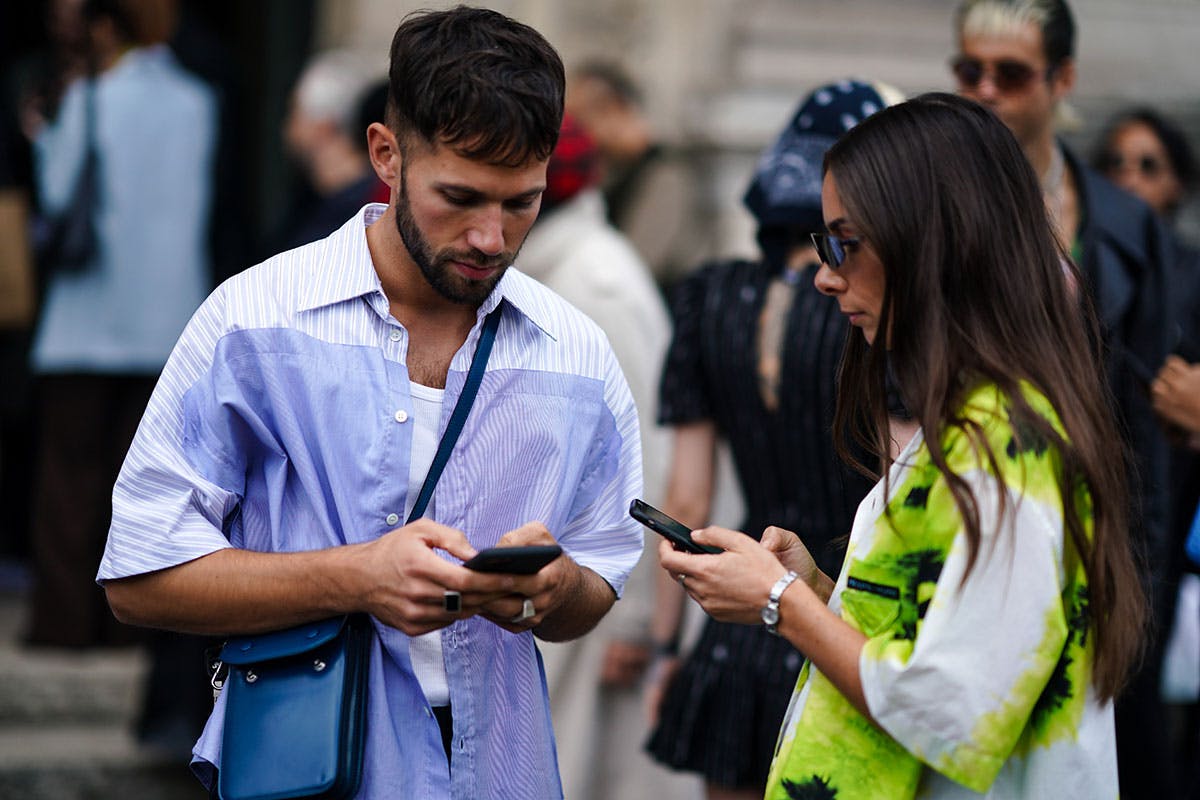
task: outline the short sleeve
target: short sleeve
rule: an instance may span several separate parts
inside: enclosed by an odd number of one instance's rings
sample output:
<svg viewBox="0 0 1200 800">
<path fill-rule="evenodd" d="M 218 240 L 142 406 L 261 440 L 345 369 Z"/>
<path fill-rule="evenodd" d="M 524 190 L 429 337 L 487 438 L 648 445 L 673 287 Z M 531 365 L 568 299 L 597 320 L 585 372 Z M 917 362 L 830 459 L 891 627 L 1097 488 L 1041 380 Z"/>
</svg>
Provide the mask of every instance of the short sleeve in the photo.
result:
<svg viewBox="0 0 1200 800">
<path fill-rule="evenodd" d="M 1059 515 L 1030 496 L 1009 491 L 1003 518 L 999 514 L 998 479 L 980 470 L 965 476 L 977 498 L 983 530 L 980 554 L 964 584 L 969 544 L 963 531 L 956 537 L 930 597 L 919 598 L 928 604 L 914 641 L 885 635 L 869 637 L 859 661 L 862 686 L 871 715 L 904 748 L 949 778 L 976 791 L 986 792 L 1021 738 L 1063 656 L 1069 634 L 1067 615 L 1063 606 L 1062 525 Z"/>
<path fill-rule="evenodd" d="M 715 276 L 715 267 L 699 269 L 679 284 L 672 294 L 670 303 L 673 329 L 672 338 L 665 360 L 659 392 L 658 423 L 665 425 L 674 425 L 711 418 L 712 410 L 704 361 L 704 310 L 705 300 Z"/>
<path fill-rule="evenodd" d="M 236 488 L 221 487 L 217 475 L 235 473 L 227 458 L 212 460 L 222 465 L 222 470 L 200 468 L 193 460 L 196 450 L 188 444 L 201 427 L 199 417 L 219 410 L 215 402 L 202 409 L 192 399 L 214 378 L 213 357 L 218 337 L 221 302 L 210 298 L 190 322 L 166 365 L 151 398 L 113 491 L 113 516 L 106 547 L 96 580 L 117 579 L 172 567 L 230 546 L 223 524 L 235 510 L 240 499 Z M 210 391 L 202 394 L 211 400 L 217 394 Z"/>
</svg>

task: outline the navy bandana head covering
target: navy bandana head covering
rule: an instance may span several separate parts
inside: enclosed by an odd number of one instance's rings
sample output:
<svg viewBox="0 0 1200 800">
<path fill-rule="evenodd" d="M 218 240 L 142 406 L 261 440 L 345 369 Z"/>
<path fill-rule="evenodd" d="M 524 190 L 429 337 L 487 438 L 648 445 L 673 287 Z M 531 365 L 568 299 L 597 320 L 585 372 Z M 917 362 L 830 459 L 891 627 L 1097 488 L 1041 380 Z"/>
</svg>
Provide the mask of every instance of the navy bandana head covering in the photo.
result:
<svg viewBox="0 0 1200 800">
<path fill-rule="evenodd" d="M 808 96 L 773 144 L 760 157 L 753 179 L 742 201 L 758 221 L 758 238 L 765 260 L 780 267 L 788 250 L 796 243 L 799 235 L 824 230 L 821 208 L 822 165 L 825 152 L 840 136 L 870 115 L 886 107 L 887 103 L 871 85 L 853 80 L 845 80 L 818 88 Z"/>
</svg>

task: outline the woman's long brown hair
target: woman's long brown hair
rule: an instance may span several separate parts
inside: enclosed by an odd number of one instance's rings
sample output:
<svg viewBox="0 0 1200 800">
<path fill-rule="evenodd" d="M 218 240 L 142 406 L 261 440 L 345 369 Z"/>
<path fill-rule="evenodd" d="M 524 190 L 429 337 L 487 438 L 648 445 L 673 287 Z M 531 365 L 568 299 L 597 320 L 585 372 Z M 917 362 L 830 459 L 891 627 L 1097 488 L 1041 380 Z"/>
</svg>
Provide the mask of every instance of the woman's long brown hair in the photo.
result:
<svg viewBox="0 0 1200 800">
<path fill-rule="evenodd" d="M 989 110 L 951 95 L 929 94 L 880 112 L 853 129 L 828 152 L 825 163 L 851 220 L 885 267 L 885 289 L 876 347 L 868 347 L 860 334 L 848 340 L 840 375 L 836 424 L 842 456 L 871 472 L 850 455 L 858 443 L 879 456 L 879 474 L 886 475 L 889 449 L 885 387 L 889 365 L 908 408 L 934 444 L 949 430 L 961 428 L 995 469 L 996 459 L 978 426 L 959 415 L 965 391 L 980 380 L 994 383 L 1006 396 L 1015 428 L 1041 437 L 1060 452 L 1064 525 L 1087 570 L 1089 610 L 1095 636 L 1094 686 L 1102 699 L 1114 698 L 1140 655 L 1147 615 L 1146 602 L 1129 539 L 1128 453 L 1114 421 L 1111 397 L 1101 369 L 1099 325 L 1083 289 L 1083 279 L 1052 233 L 1038 181 L 1013 135 Z M 979 554 L 981 538 L 978 503 L 966 481 L 950 469 L 940 447 L 929 446 L 929 454 L 953 493 L 969 542 L 968 576 Z M 1027 381 L 1045 395 L 1059 415 L 1065 438 L 1027 404 L 1019 387 Z M 1081 485 L 1090 493 L 1094 524 L 1090 542 L 1074 500 Z"/>
</svg>

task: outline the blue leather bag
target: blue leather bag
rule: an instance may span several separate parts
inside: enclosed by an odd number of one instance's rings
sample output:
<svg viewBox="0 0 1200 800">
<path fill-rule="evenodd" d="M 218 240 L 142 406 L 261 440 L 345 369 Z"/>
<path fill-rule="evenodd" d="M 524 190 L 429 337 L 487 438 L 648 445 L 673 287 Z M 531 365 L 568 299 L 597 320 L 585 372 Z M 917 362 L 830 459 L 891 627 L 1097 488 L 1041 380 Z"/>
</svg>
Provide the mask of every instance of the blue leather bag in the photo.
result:
<svg viewBox="0 0 1200 800">
<path fill-rule="evenodd" d="M 220 658 L 230 669 L 223 689 L 227 702 L 218 785 L 221 800 L 283 800 L 287 798 L 319 798 L 323 800 L 348 800 L 357 792 L 361 777 L 371 623 L 365 615 L 357 614 L 323 620 L 263 635 L 234 637 L 223 646 Z"/>
</svg>

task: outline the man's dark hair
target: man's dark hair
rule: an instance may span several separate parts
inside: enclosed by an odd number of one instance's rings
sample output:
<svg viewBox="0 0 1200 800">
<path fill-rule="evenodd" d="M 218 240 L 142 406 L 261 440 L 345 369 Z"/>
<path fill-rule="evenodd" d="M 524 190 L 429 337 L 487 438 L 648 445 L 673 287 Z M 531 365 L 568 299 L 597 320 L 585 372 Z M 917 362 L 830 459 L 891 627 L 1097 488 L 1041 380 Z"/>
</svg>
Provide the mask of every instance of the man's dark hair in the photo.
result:
<svg viewBox="0 0 1200 800">
<path fill-rule="evenodd" d="M 1033 22 L 1040 28 L 1043 38 L 1043 51 L 1048 67 L 1052 70 L 1060 66 L 1064 60 L 1075 57 L 1076 28 L 1072 13 L 1065 0 L 967 0 L 958 7 L 957 26 L 960 33 L 967 27 L 994 25 L 999 21 L 1012 23 Z"/>
<path fill-rule="evenodd" d="M 621 66 L 611 61 L 595 59 L 583 62 L 572 69 L 572 76 L 576 79 L 589 79 L 601 83 L 620 101 L 628 105 L 641 106 L 643 102 L 643 96 L 639 87 Z"/>
<path fill-rule="evenodd" d="M 554 48 L 534 29 L 492 10 L 460 6 L 444 11 L 423 11 L 407 16 L 395 33 L 390 52 L 388 122 L 405 148 L 407 139 L 416 134 L 428 145 L 447 145 L 463 156 L 499 165 L 519 166 L 531 160 L 548 160 L 556 144 L 562 117 L 565 78 L 562 62 Z"/>
</svg>

